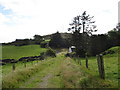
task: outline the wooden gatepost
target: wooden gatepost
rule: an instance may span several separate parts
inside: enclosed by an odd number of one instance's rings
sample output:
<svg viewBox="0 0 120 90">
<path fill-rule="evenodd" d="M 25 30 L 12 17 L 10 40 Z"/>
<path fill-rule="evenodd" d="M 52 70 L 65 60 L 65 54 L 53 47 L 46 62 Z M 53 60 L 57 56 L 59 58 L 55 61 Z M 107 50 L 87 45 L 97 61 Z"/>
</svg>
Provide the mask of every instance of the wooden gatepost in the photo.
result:
<svg viewBox="0 0 120 90">
<path fill-rule="evenodd" d="M 12 65 L 12 71 L 15 71 L 16 67 L 14 62 Z"/>
<path fill-rule="evenodd" d="M 24 66 L 26 69 L 26 61 L 24 61 Z"/>
</svg>

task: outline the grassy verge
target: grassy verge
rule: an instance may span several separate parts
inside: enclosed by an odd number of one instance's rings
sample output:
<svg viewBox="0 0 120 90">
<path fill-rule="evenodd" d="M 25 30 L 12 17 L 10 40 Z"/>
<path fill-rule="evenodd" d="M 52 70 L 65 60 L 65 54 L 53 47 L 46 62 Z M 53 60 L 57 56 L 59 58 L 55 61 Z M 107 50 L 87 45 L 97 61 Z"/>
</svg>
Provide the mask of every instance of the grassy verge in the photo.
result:
<svg viewBox="0 0 120 90">
<path fill-rule="evenodd" d="M 13 72 L 11 72 L 5 75 L 3 75 L 2 86 L 4 88 L 18 88 L 19 87 L 21 83 L 25 83 L 27 79 L 28 79 L 39 71 L 43 70 L 44 69 L 49 66 L 50 62 L 51 61 L 47 62 L 49 61 L 43 61 L 41 62 L 37 63 L 39 64 L 33 65 L 32 66 L 22 69 L 16 70 Z"/>
<path fill-rule="evenodd" d="M 12 67 L 13 63 L 12 65 L 11 63 L 6 65 L 0 66 L 2 69 L 2 74 L 3 76 L 8 74 L 12 72 Z M 25 69 L 25 66 L 23 62 L 19 62 L 15 64 L 15 68 L 16 66 L 15 71 Z M 32 62 L 27 62 L 26 65 L 27 68 L 31 67 L 40 62 L 42 61 L 37 61 L 39 62 L 35 61 L 30 61 Z"/>
<path fill-rule="evenodd" d="M 105 80 L 100 79 L 99 77 L 98 66 L 96 57 L 93 57 L 89 58 L 89 64 L 88 68 L 89 66 L 88 70 L 85 66 L 85 59 L 81 59 L 82 65 L 80 66 L 81 68 L 82 73 L 84 73 L 83 79 L 80 80 L 80 85 L 83 87 L 94 88 L 98 87 L 102 88 L 100 87 L 105 88 L 118 88 L 118 82 L 119 78 L 118 69 L 118 57 L 115 56 L 117 55 L 113 55 L 113 57 L 106 55 L 108 56 L 104 56 L 104 60 L 105 76 Z"/>
<path fill-rule="evenodd" d="M 63 57 L 57 57 L 55 58 L 49 58 L 36 64 L 34 64 L 26 68 L 24 68 L 18 69 L 13 72 L 7 73 L 9 74 L 4 74 L 3 76 L 3 80 L 2 82 L 3 86 L 1 87 L 6 88 L 40 88 L 39 83 L 42 82 L 42 78 L 46 76 L 46 75 L 50 73 L 52 74 L 52 78 L 48 81 L 49 83 L 48 87 L 54 87 L 52 86 L 56 87 L 54 86 L 59 87 L 63 87 L 59 84 L 62 83 L 60 77 L 58 75 L 59 71 L 57 70 L 59 70 L 59 66 L 61 62 L 62 59 L 63 61 Z M 53 82 L 51 86 L 51 82 L 50 84 L 51 81 L 55 81 L 58 83 L 55 83 L 55 86 Z M 6 67 L 6 69 L 9 69 L 9 67 Z"/>
<path fill-rule="evenodd" d="M 64 88 L 80 88 L 79 84 L 79 80 L 81 77 L 82 73 L 81 73 L 79 65 L 76 64 L 73 60 L 69 58 L 65 58 L 65 61 L 64 59 L 63 63 L 60 68 L 61 68 L 61 75 L 63 82 Z"/>
</svg>

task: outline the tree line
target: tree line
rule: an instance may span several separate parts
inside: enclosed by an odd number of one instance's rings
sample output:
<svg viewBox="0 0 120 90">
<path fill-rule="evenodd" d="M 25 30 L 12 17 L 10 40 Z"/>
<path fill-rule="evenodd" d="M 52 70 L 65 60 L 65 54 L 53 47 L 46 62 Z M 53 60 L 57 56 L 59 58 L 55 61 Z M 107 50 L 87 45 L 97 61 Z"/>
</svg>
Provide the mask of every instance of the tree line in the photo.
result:
<svg viewBox="0 0 120 90">
<path fill-rule="evenodd" d="M 2 43 L 2 45 L 10 45 L 21 46 L 35 44 L 40 45 L 42 41 L 43 43 L 44 39 L 43 36 L 39 35 L 35 35 L 34 34 L 33 39 L 27 39 L 29 38 L 25 39 L 16 39 L 15 41 L 8 43 Z"/>
<path fill-rule="evenodd" d="M 84 42 L 84 38 L 82 33 L 78 33 L 76 32 L 71 35 L 73 36 L 68 39 L 66 39 L 62 38 L 60 33 L 58 32 L 53 35 L 50 42 L 49 41 L 49 46 L 53 48 L 69 48 L 71 46 L 76 46 L 76 54 L 80 56 L 80 57 L 84 57 L 87 50 L 88 55 L 93 56 L 97 55 L 97 54 L 101 53 L 110 48 L 116 46 L 120 46 L 120 39 L 119 41 L 120 35 L 120 31 L 114 30 L 109 31 L 107 34 L 102 34 L 87 36 L 88 40 L 87 40 L 85 44 Z M 87 42 L 87 46 L 86 44 Z"/>
</svg>

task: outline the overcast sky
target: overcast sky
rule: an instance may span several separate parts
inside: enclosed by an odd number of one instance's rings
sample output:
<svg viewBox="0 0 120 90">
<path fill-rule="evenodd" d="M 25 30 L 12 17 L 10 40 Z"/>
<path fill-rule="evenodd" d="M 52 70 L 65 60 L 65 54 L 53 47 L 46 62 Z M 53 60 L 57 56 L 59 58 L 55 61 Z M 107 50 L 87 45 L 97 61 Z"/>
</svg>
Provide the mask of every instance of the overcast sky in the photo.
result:
<svg viewBox="0 0 120 90">
<path fill-rule="evenodd" d="M 35 34 L 41 35 L 45 35 L 49 34 L 54 33 L 57 31 L 62 32 L 68 32 L 67 30 L 69 27 L 69 23 L 71 23 L 73 18 L 74 17 L 83 13 L 83 11 L 87 11 L 87 14 L 89 14 L 92 16 L 94 16 L 94 20 L 97 22 L 95 24 L 97 25 L 98 31 L 97 33 L 107 33 L 108 31 L 113 29 L 116 25 L 118 21 L 118 1 L 120 0 L 0 0 L 0 43 L 6 42 L 10 42 L 15 40 L 16 39 L 32 38 Z"/>
</svg>

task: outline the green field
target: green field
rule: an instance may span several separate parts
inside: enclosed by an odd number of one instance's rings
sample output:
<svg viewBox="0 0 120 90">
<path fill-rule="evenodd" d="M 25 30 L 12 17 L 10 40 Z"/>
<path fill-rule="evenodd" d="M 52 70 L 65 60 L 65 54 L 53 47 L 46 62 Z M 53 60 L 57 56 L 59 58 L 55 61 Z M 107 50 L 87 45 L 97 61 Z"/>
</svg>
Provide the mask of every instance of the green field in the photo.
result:
<svg viewBox="0 0 120 90">
<path fill-rule="evenodd" d="M 56 55 L 58 56 L 54 58 L 48 58 L 43 61 L 39 61 L 38 64 L 36 61 L 27 63 L 27 67 L 25 68 L 23 63 L 17 63 L 16 65 L 16 69 L 13 73 L 12 69 L 12 65 L 10 64 L 2 66 L 3 70 L 2 69 L 3 79 L 3 87 L 6 87 L 11 88 L 9 87 L 16 88 L 14 87 L 21 88 L 39 88 L 43 87 L 50 88 L 118 88 L 118 81 L 120 77 L 118 71 L 118 55 L 119 51 L 118 48 L 120 48 L 120 47 L 114 47 L 112 48 L 111 49 L 116 52 L 113 54 L 109 54 L 104 56 L 105 75 L 105 80 L 101 79 L 100 78 L 98 72 L 97 60 L 96 57 L 90 57 L 88 58 L 89 62 L 89 66 L 88 70 L 85 66 L 85 60 L 84 58 L 76 59 L 72 59 L 68 57 L 64 57 L 64 52 L 60 54 Z M 81 60 L 82 64 L 82 65 L 79 64 L 79 60 Z"/>
<path fill-rule="evenodd" d="M 104 62 L 105 76 L 105 80 L 107 80 L 107 82 L 103 83 L 106 85 L 103 87 L 113 87 L 113 86 L 117 87 L 118 85 L 118 81 L 119 79 L 117 78 L 120 78 L 120 76 L 118 76 L 118 57 L 113 56 L 113 57 L 104 56 Z M 89 61 L 88 66 L 88 70 L 85 65 L 86 65 L 86 63 L 85 59 L 81 59 L 82 66 L 81 64 L 82 68 L 83 73 L 84 73 L 86 74 L 84 78 L 85 81 L 83 82 L 82 83 L 89 87 L 92 86 L 96 87 L 100 85 L 99 84 L 97 80 L 98 77 L 99 79 L 99 75 L 98 68 L 97 59 L 96 57 L 93 57 L 88 59 Z M 110 85 L 107 83 L 111 83 Z M 95 81 L 94 79 L 95 76 Z M 100 84 L 102 84 L 101 82 Z M 77 62 L 78 64 L 78 61 Z"/>
<path fill-rule="evenodd" d="M 18 59 L 22 57 L 31 56 L 36 56 L 40 55 L 41 52 L 45 52 L 47 50 L 45 48 L 41 48 L 40 45 L 33 45 L 19 46 L 11 46 L 13 45 L 9 46 L 11 45 L 7 46 L 9 45 L 6 45 L 2 46 L 2 59 Z"/>
</svg>

